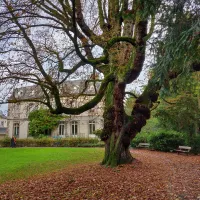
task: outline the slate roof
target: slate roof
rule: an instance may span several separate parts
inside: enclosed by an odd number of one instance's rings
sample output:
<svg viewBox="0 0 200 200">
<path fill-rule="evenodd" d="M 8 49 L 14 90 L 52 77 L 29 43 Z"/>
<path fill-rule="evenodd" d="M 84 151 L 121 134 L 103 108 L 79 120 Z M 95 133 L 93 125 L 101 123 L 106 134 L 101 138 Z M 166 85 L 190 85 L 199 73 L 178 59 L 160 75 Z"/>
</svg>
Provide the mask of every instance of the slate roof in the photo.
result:
<svg viewBox="0 0 200 200">
<path fill-rule="evenodd" d="M 37 99 L 44 97 L 43 91 L 41 89 L 38 85 L 31 85 L 33 86 L 28 86 L 14 89 L 13 93 L 9 98 L 9 100 L 11 100 L 15 98 L 18 99 L 22 99 L 39 98 Z M 68 81 L 60 86 L 60 94 L 67 97 L 75 95 L 81 93 L 85 87 L 85 81 L 79 80 L 75 80 L 71 81 Z M 94 85 L 91 81 L 88 85 L 87 90 L 83 93 L 86 94 L 94 94 L 95 88 L 94 90 Z M 98 90 L 100 86 L 100 82 L 97 82 L 96 85 L 96 89 Z"/>
</svg>

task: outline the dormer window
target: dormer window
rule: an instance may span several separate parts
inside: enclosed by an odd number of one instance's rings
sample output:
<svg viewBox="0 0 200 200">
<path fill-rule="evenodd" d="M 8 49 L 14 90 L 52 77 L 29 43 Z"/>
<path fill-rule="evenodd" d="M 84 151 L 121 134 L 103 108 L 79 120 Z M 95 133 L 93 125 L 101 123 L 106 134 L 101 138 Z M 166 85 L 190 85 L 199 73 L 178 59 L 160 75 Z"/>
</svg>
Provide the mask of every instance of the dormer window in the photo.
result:
<svg viewBox="0 0 200 200">
<path fill-rule="evenodd" d="M 16 93 L 16 97 L 19 97 L 23 95 L 23 91 L 22 90 L 18 90 Z"/>
<path fill-rule="evenodd" d="M 94 91 L 94 86 L 92 85 L 90 85 L 88 89 L 90 92 Z"/>
</svg>

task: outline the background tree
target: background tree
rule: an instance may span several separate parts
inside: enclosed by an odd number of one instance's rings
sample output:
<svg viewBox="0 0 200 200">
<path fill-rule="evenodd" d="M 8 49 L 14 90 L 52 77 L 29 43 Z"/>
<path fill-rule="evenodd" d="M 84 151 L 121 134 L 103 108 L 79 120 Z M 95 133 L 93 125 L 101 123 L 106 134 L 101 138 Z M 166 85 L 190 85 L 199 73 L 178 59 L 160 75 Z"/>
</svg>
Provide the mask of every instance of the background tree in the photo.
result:
<svg viewBox="0 0 200 200">
<path fill-rule="evenodd" d="M 198 73 L 194 74 L 190 74 L 192 75 L 185 80 L 185 77 L 181 78 L 177 78 L 177 79 L 171 82 L 171 89 L 165 90 L 161 91 L 161 103 L 156 111 L 155 115 L 159 120 L 161 126 L 168 129 L 172 129 L 176 131 L 182 132 L 186 132 L 190 136 L 194 135 L 199 133 L 199 119 L 200 115 L 199 102 L 199 86 Z"/>
<path fill-rule="evenodd" d="M 189 71 L 196 61 L 196 69 L 199 68 L 198 60 L 195 56 L 191 57 L 190 50 L 195 53 L 198 46 L 199 36 L 195 33 L 196 29 L 192 28 L 187 31 L 181 28 L 185 22 L 192 27 L 198 27 L 199 1 L 155 0 L 104 0 L 92 1 L 79 0 L 73 1 L 47 0 L 43 1 L 39 0 L 2 0 L 0 17 L 1 29 L 0 37 L 1 53 L 1 84 L 6 83 L 7 87 L 22 84 L 26 82 L 38 85 L 43 92 L 39 97 L 25 100 L 39 102 L 45 104 L 52 113 L 59 114 L 63 113 L 70 114 L 79 114 L 97 105 L 104 96 L 105 101 L 104 118 L 104 128 L 101 138 L 105 143 L 105 156 L 102 163 L 108 165 L 115 166 L 119 164 L 132 162 L 133 158 L 128 149 L 130 142 L 146 123 L 146 120 L 150 118 L 150 109 L 157 100 L 158 92 L 163 84 L 183 71 L 182 65 L 177 68 L 170 56 L 176 56 L 178 60 L 187 52 L 184 65 Z M 125 115 L 124 106 L 125 90 L 127 85 L 136 80 L 144 67 L 144 62 L 149 52 L 156 60 L 147 59 L 149 66 L 156 62 L 154 77 L 148 84 L 143 93 L 136 100 L 130 116 Z M 74 97 L 84 96 L 89 82 L 96 83 L 101 82 L 100 90 L 95 90 L 95 96 L 85 104 L 77 108 L 66 106 L 62 101 L 63 95 L 69 95 L 69 91 L 65 89 L 67 79 L 78 78 L 85 79 L 85 86 Z M 176 51 L 168 52 L 168 38 L 172 38 L 176 45 Z M 17 102 L 21 99 L 15 95 L 13 102 Z M 175 34 L 172 30 L 177 27 L 181 27 Z M 181 47 L 181 54 L 177 52 Z M 162 57 L 166 59 L 165 65 Z M 184 18 L 189 14 L 189 19 Z M 96 73 L 100 73 L 97 79 Z"/>
<path fill-rule="evenodd" d="M 63 117 L 60 115 L 56 115 L 49 112 L 49 110 L 45 109 L 38 109 L 40 110 L 35 110 L 31 112 L 30 113 L 28 118 L 29 120 L 29 135 L 34 137 L 38 137 L 40 135 L 49 135 L 50 132 L 58 126 L 59 122 Z"/>
</svg>

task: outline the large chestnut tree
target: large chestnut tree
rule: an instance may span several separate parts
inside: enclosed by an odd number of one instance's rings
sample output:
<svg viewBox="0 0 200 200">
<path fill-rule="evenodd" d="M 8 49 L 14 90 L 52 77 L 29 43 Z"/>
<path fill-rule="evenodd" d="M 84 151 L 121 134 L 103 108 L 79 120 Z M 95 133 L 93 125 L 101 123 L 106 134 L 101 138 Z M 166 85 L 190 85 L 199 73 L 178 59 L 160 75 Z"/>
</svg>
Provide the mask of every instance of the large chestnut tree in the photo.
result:
<svg viewBox="0 0 200 200">
<path fill-rule="evenodd" d="M 104 99 L 104 126 L 101 138 L 105 143 L 105 155 L 102 163 L 109 166 L 116 166 L 120 164 L 132 162 L 133 158 L 129 151 L 130 142 L 146 123 L 146 120 L 150 118 L 150 110 L 156 102 L 159 92 L 163 85 L 168 84 L 169 80 L 192 70 L 198 70 L 199 66 L 198 48 L 199 40 L 198 24 L 199 8 L 199 1 L 190 0 L 104 0 L 1 0 L 0 11 L 0 76 L 2 94 L 14 88 L 29 83 L 39 86 L 42 92 L 39 99 L 37 96 L 22 100 L 38 102 L 46 105 L 52 113 L 77 115 L 92 108 Z M 95 91 L 92 98 L 82 105 L 75 107 L 66 106 L 61 98 L 68 93 L 65 82 L 72 79 L 80 79 L 85 80 L 84 86 L 75 97 L 86 95 L 88 85 L 100 85 Z M 137 78 L 145 67 L 151 67 L 151 78 L 142 94 L 137 97 L 130 116 L 125 113 L 124 106 L 127 85 L 135 83 Z M 11 97 L 13 103 L 23 101 L 15 95 Z M 2 95 L 2 102 L 7 99 Z"/>
</svg>

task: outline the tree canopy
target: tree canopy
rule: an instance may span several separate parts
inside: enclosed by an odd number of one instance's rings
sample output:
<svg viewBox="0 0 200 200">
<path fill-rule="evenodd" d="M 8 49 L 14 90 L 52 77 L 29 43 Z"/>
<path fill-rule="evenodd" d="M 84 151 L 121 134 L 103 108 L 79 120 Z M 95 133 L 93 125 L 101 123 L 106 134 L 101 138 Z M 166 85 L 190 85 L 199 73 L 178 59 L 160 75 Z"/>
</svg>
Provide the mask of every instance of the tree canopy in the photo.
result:
<svg viewBox="0 0 200 200">
<path fill-rule="evenodd" d="M 199 125 L 200 127 L 199 121 L 200 113 L 199 100 L 200 102 L 199 95 L 199 72 L 197 73 L 191 73 L 190 76 L 178 78 L 170 82 L 170 88 L 165 89 L 164 87 L 162 92 L 161 90 L 160 99 L 161 103 L 156 111 L 156 117 L 159 119 L 160 123 L 163 127 L 172 129 L 181 132 L 185 132 L 189 135 L 194 135 L 195 133 L 199 133 Z"/>
<path fill-rule="evenodd" d="M 29 120 L 29 135 L 34 137 L 38 137 L 40 135 L 49 135 L 47 134 L 50 130 L 51 131 L 56 128 L 59 123 L 60 120 L 64 118 L 60 115 L 51 114 L 48 109 L 38 109 L 40 110 L 35 110 L 31 112 L 30 113 L 28 118 Z"/>
</svg>

